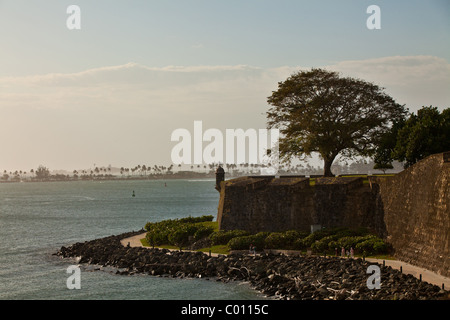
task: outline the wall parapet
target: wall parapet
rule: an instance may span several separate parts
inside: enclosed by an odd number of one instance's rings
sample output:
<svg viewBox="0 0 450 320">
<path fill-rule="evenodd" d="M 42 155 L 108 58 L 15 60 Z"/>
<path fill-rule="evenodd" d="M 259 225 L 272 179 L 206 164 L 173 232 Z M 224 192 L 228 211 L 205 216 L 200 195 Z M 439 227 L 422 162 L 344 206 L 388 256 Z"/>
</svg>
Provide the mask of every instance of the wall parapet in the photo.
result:
<svg viewBox="0 0 450 320">
<path fill-rule="evenodd" d="M 219 203 L 218 219 L 220 228 L 224 230 L 239 229 L 250 231 L 285 231 L 291 229 L 295 229 L 307 231 L 311 230 L 311 225 L 320 225 L 324 227 L 329 227 L 350 225 L 358 227 L 365 223 L 377 233 L 383 234 L 384 228 L 378 215 L 371 214 L 376 210 L 375 205 L 369 210 L 370 203 L 375 203 L 375 197 L 371 188 L 363 183 L 363 178 L 359 177 L 308 178 L 300 176 L 280 177 L 248 176 L 225 181 Z M 371 212 L 365 216 L 360 212 L 366 208 Z M 355 209 L 354 203 L 358 198 L 360 199 Z"/>
</svg>

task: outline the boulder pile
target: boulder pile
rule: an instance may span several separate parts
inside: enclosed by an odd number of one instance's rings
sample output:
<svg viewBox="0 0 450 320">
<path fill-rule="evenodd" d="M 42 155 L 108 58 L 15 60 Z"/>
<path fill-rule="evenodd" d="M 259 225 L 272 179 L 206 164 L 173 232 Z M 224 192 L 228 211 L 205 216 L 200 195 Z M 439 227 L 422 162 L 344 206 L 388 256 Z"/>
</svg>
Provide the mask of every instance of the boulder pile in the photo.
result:
<svg viewBox="0 0 450 320">
<path fill-rule="evenodd" d="M 443 299 L 448 298 L 448 293 L 437 286 L 421 281 L 413 276 L 404 274 L 397 270 L 379 265 L 380 271 L 380 288 L 369 289 L 368 280 L 372 273 L 367 273 L 368 266 L 375 264 L 359 259 L 348 259 L 332 257 L 296 256 L 288 256 L 280 254 L 260 254 L 256 255 L 238 254 L 211 256 L 201 252 L 179 251 L 123 246 L 119 240 L 142 233 L 138 231 L 74 244 L 68 247 L 63 247 L 55 254 L 64 258 L 79 258 L 78 263 L 116 268 L 116 274 L 129 275 L 140 273 L 154 276 L 185 277 L 194 277 L 226 282 L 231 281 L 248 281 L 256 289 L 268 296 L 278 299 L 322 300 L 326 299 L 335 300 L 347 299 L 362 300 L 388 300 L 403 299 L 414 300 Z"/>
</svg>

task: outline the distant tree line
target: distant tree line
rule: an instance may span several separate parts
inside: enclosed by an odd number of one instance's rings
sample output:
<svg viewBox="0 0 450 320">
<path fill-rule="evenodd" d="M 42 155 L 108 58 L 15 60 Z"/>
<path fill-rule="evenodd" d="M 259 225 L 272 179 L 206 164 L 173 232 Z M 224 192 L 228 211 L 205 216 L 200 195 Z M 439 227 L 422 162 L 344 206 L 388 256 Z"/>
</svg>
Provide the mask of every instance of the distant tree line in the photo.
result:
<svg viewBox="0 0 450 320">
<path fill-rule="evenodd" d="M 158 166 L 148 167 L 143 165 L 139 165 L 132 168 L 121 167 L 114 170 L 111 168 L 96 168 L 92 170 L 74 170 L 69 173 L 51 173 L 50 169 L 42 165 L 36 169 L 32 169 L 28 171 L 16 170 L 15 172 L 4 170 L 0 176 L 0 182 L 12 182 L 29 181 L 33 182 L 44 181 L 68 181 L 91 180 L 135 179 L 180 178 L 213 178 L 215 175 L 215 171 L 219 164 L 214 164 L 190 166 L 190 170 L 173 170 L 173 165 L 167 166 Z M 333 172 L 338 175 L 353 174 L 372 174 L 384 172 L 386 169 L 373 170 L 375 163 L 369 159 L 360 159 L 350 162 L 334 163 L 332 167 Z M 323 168 L 306 163 L 291 164 L 281 164 L 278 171 L 279 175 L 295 175 L 315 176 L 323 174 Z M 244 163 L 239 165 L 233 164 L 228 164 L 222 165 L 226 171 L 227 178 L 249 175 L 258 175 L 263 165 L 259 164 L 254 164 Z M 401 164 L 394 162 L 390 172 L 399 172 L 403 168 Z"/>
</svg>

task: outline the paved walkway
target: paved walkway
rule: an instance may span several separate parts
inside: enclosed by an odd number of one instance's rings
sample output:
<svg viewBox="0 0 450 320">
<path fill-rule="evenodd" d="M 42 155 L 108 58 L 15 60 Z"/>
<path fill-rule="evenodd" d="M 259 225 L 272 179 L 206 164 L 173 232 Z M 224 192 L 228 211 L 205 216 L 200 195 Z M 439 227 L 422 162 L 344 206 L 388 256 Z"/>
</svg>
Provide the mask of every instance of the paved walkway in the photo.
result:
<svg viewBox="0 0 450 320">
<path fill-rule="evenodd" d="M 143 246 L 140 240 L 146 237 L 146 233 L 143 233 L 132 237 L 126 238 L 121 240 L 121 244 L 125 246 L 129 245 L 127 244 L 129 243 L 131 247 L 143 247 Z"/>
<path fill-rule="evenodd" d="M 121 240 L 121 244 L 124 246 L 130 245 L 130 247 L 138 247 L 151 248 L 149 247 L 143 246 L 140 240 L 146 237 L 146 233 L 144 233 L 132 237 L 126 238 Z M 211 253 L 211 256 L 217 256 L 220 254 L 215 253 Z M 177 249 L 167 249 L 170 251 L 180 251 Z M 182 250 L 185 251 L 191 251 L 189 250 Z M 205 254 L 208 254 L 206 251 Z M 195 252 L 197 251 L 192 251 Z"/>
<path fill-rule="evenodd" d="M 400 267 L 402 267 L 402 272 L 406 274 L 410 274 L 419 279 L 422 274 L 422 281 L 424 281 L 438 286 L 442 288 L 442 284 L 444 284 L 444 289 L 448 291 L 450 290 L 450 278 L 443 276 L 429 270 L 419 267 L 415 266 L 399 260 L 384 260 L 386 266 L 390 266 L 394 269 L 400 270 Z M 366 258 L 367 261 L 378 262 L 376 263 L 383 264 L 383 260 L 381 259 Z"/>
<path fill-rule="evenodd" d="M 422 281 L 424 281 L 438 286 L 442 288 L 443 283 L 446 291 L 450 290 L 450 278 L 442 276 L 433 272 L 420 267 L 414 266 L 405 262 L 397 260 L 384 260 L 386 266 L 390 266 L 394 269 L 400 270 L 400 267 L 402 267 L 402 272 L 406 274 L 410 274 L 419 279 L 422 274 Z M 121 240 L 122 245 L 127 246 L 129 242 L 131 247 L 144 247 L 140 240 L 145 238 L 146 233 L 138 235 Z M 381 259 L 366 258 L 367 261 L 383 264 L 383 260 Z M 219 254 L 212 253 L 211 256 L 216 256 Z"/>
</svg>

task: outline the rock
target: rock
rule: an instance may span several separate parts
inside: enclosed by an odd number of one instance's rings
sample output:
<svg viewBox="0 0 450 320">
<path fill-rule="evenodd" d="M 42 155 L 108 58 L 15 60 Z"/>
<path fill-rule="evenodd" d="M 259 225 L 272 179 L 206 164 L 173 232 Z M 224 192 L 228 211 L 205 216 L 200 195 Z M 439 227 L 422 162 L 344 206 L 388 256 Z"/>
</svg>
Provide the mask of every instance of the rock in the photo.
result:
<svg viewBox="0 0 450 320">
<path fill-rule="evenodd" d="M 329 292 L 326 288 L 322 287 L 321 287 L 316 290 L 316 291 L 322 295 L 328 295 L 329 293 Z"/>
<path fill-rule="evenodd" d="M 127 233 L 117 236 L 112 236 L 62 247 L 54 254 L 63 258 L 72 258 L 79 257 L 79 263 L 119 268 L 115 273 L 119 275 L 129 275 L 140 273 L 156 276 L 187 277 L 214 278 L 218 281 L 227 282 L 231 280 L 240 280 L 249 281 L 255 289 L 278 299 L 361 299 L 365 300 L 372 299 L 380 300 L 391 299 L 437 299 L 445 297 L 449 294 L 437 286 L 418 281 L 389 267 L 383 268 L 382 285 L 383 290 L 368 290 L 366 283 L 368 275 L 364 272 L 369 264 L 359 259 L 350 259 L 294 256 L 290 257 L 279 254 L 264 254 L 256 256 L 237 254 L 226 256 L 210 257 L 206 254 L 198 252 L 188 252 L 170 251 L 166 249 L 134 248 L 126 248 L 121 244 L 120 240 L 143 232 L 139 231 L 134 233 Z M 336 291 L 327 290 L 330 288 Z"/>
</svg>

